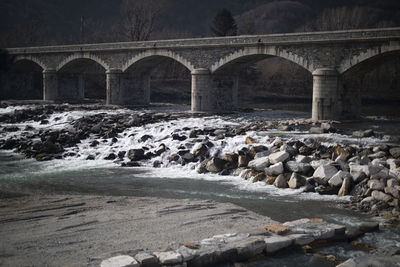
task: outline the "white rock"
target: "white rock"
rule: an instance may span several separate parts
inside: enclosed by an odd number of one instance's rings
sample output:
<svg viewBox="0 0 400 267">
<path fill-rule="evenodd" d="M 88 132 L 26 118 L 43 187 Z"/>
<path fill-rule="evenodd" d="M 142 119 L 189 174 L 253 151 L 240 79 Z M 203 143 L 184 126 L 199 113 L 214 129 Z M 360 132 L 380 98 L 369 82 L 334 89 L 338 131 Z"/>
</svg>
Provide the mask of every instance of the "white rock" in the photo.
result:
<svg viewBox="0 0 400 267">
<path fill-rule="evenodd" d="M 293 239 L 284 236 L 280 236 L 275 235 L 268 237 L 267 236 L 264 240 L 264 241 L 266 245 L 265 251 L 268 253 L 272 253 L 277 251 L 283 248 L 289 247 L 292 244 L 293 240 Z"/>
<path fill-rule="evenodd" d="M 386 159 L 388 160 L 386 161 L 389 166 L 391 170 L 393 170 L 397 169 L 400 163 L 400 160 L 399 159 L 395 159 L 391 158 L 390 159 Z"/>
<path fill-rule="evenodd" d="M 274 186 L 278 188 L 287 188 L 287 182 L 286 177 L 282 174 L 281 174 L 275 179 L 274 183 Z"/>
<path fill-rule="evenodd" d="M 100 267 L 123 267 L 127 266 L 132 267 L 139 267 L 139 265 L 137 261 L 132 257 L 128 255 L 119 255 L 121 256 L 116 256 L 102 261 L 100 265 Z"/>
<path fill-rule="evenodd" d="M 277 163 L 286 161 L 289 157 L 290 156 L 288 152 L 284 151 L 280 151 L 280 152 L 273 153 L 269 155 L 269 161 L 271 164 L 275 164 Z"/>
<path fill-rule="evenodd" d="M 189 261 L 199 254 L 199 250 L 191 249 L 187 247 L 183 246 L 182 246 L 178 248 L 176 252 L 182 255 L 183 261 Z"/>
<path fill-rule="evenodd" d="M 391 196 L 380 191 L 375 190 L 375 191 L 372 192 L 371 196 L 376 200 L 382 201 L 385 202 L 389 202 L 392 198 Z"/>
<path fill-rule="evenodd" d="M 365 173 L 367 177 L 369 177 L 374 174 L 378 173 L 381 169 L 381 167 L 368 165 L 363 165 L 355 164 L 351 163 L 350 166 L 350 173 L 353 174 L 353 172 L 363 172 Z"/>
<path fill-rule="evenodd" d="M 328 180 L 329 185 L 336 187 L 340 186 L 342 184 L 343 180 L 346 176 L 350 176 L 350 173 L 343 171 L 339 170 L 336 174 L 332 176 L 332 178 Z"/>
<path fill-rule="evenodd" d="M 281 162 L 275 164 L 270 166 L 264 170 L 266 175 L 272 176 L 276 176 L 283 173 L 284 172 L 283 163 Z"/>
<path fill-rule="evenodd" d="M 389 176 L 389 170 L 385 168 L 383 168 L 378 172 L 377 173 L 370 175 L 371 179 L 387 179 Z"/>
<path fill-rule="evenodd" d="M 181 263 L 183 259 L 182 255 L 174 251 L 168 251 L 166 252 L 154 252 L 154 254 L 158 259 L 162 265 L 168 265 L 177 264 Z"/>
<path fill-rule="evenodd" d="M 313 175 L 314 180 L 319 184 L 321 184 L 326 185 L 328 182 L 338 171 L 334 166 L 328 165 L 322 165 L 316 169 Z"/>
<path fill-rule="evenodd" d="M 364 198 L 361 202 L 361 204 L 371 202 L 375 199 L 371 196 Z"/>
<path fill-rule="evenodd" d="M 325 165 L 329 165 L 329 164 L 333 163 L 333 161 L 329 159 L 321 159 L 319 160 L 314 160 L 310 162 L 311 166 L 315 169 L 316 169 L 321 166 Z"/>
<path fill-rule="evenodd" d="M 253 169 L 255 170 L 262 171 L 270 165 L 269 157 L 268 156 L 266 157 L 258 158 L 253 160 L 248 163 L 248 167 Z"/>
<path fill-rule="evenodd" d="M 307 174 L 312 168 L 310 164 L 308 163 L 304 163 L 293 161 L 289 161 L 285 164 L 287 168 L 287 169 L 292 172 L 302 173 L 303 174 Z"/>
<path fill-rule="evenodd" d="M 372 189 L 373 190 L 383 190 L 385 186 L 384 183 L 378 180 L 369 180 L 368 183 L 368 187 Z"/>
</svg>

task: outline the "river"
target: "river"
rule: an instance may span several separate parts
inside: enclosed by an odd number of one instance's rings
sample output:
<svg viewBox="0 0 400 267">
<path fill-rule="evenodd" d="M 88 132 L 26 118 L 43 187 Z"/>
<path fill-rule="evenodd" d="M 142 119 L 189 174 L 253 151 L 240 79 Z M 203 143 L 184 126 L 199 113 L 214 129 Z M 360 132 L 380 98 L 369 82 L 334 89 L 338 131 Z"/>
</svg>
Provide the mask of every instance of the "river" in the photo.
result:
<svg viewBox="0 0 400 267">
<path fill-rule="evenodd" d="M 250 121 L 265 120 L 276 120 L 298 118 L 307 118 L 311 115 L 307 112 L 272 110 L 260 110 L 250 113 L 241 113 L 232 115 L 195 118 L 184 118 L 167 122 L 162 122 L 129 129 L 111 146 L 107 139 L 95 148 L 91 147 L 94 136 L 69 151 L 78 153 L 77 157 L 41 162 L 31 159 L 25 159 L 21 156 L 10 151 L 0 151 L 0 193 L 3 197 L 17 194 L 80 194 L 128 196 L 139 196 L 181 199 L 181 198 L 210 199 L 220 202 L 230 202 L 279 221 L 285 221 L 308 217 L 312 218 L 316 217 L 350 226 L 366 220 L 373 220 L 368 215 L 342 207 L 348 201 L 348 197 L 340 198 L 336 196 L 322 196 L 316 193 L 301 193 L 297 190 L 275 188 L 262 182 L 250 183 L 236 176 L 220 176 L 212 174 L 198 174 L 190 164 L 183 166 L 166 164 L 161 168 L 152 168 L 152 161 L 140 168 L 122 168 L 113 162 L 102 160 L 109 153 L 125 147 L 135 148 L 146 145 L 156 147 L 162 143 L 166 144 L 173 154 L 180 145 L 180 141 L 165 139 L 166 135 L 186 127 L 188 132 L 191 128 L 199 126 L 204 127 L 212 126 L 237 125 Z M 400 133 L 400 127 L 396 120 L 379 120 L 351 126 L 344 124 L 340 126 L 349 130 L 369 127 L 380 133 L 380 138 L 368 138 L 361 141 L 344 134 L 325 134 L 326 142 L 337 143 L 346 142 L 355 143 L 359 142 L 368 143 L 372 145 L 391 142 L 386 134 Z M 252 262 L 250 266 L 333 266 L 327 262 L 322 262 L 314 257 L 296 251 L 286 252 L 266 261 L 262 259 Z M 2 133 L 2 138 L 20 134 L 26 125 L 30 125 L 37 129 L 45 129 L 62 127 L 82 116 L 104 112 L 129 113 L 128 109 L 108 111 L 78 111 L 52 114 L 47 125 L 31 121 L 19 125 L 20 131 L 9 133 Z M 366 235 L 360 240 L 375 247 L 390 244 L 400 245 L 400 236 L 398 232 L 386 230 Z M 335 246 L 331 246 L 318 250 L 322 253 L 334 254 L 340 260 L 365 253 L 341 242 Z M 307 132 L 299 130 L 287 134 L 276 130 L 265 133 L 250 132 L 248 135 L 259 138 L 269 138 L 268 135 L 277 135 L 301 139 L 308 136 Z M 235 150 L 238 143 L 236 136 L 227 140 L 222 152 Z M 151 135 L 153 139 L 139 144 L 137 139 L 146 134 Z M 3 114 L 23 107 L 9 107 L 0 111 Z M 160 108 L 156 109 L 161 112 L 176 110 L 176 107 Z M 91 161 L 85 160 L 88 155 L 94 155 L 96 159 Z M 180 106 L 179 111 L 187 109 Z M 165 158 L 159 159 L 165 163 Z"/>
</svg>

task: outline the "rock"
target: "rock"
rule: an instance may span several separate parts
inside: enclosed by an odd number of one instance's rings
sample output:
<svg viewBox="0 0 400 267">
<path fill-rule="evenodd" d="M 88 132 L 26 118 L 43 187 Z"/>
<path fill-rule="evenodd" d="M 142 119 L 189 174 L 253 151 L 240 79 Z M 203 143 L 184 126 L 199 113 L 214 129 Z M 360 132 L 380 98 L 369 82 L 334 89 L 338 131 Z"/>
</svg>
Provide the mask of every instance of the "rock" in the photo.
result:
<svg viewBox="0 0 400 267">
<path fill-rule="evenodd" d="M 199 244 L 197 248 L 191 248 L 187 246 L 183 245 L 177 249 L 176 252 L 182 255 L 183 261 L 186 262 L 191 260 L 197 256 L 198 254 L 198 250 L 200 247 L 200 245 Z"/>
<path fill-rule="evenodd" d="M 175 162 L 179 160 L 180 158 L 181 157 L 177 154 L 172 154 L 169 158 L 169 162 Z"/>
<path fill-rule="evenodd" d="M 253 160 L 248 163 L 248 167 L 253 169 L 255 170 L 262 171 L 270 165 L 270 162 L 269 157 L 264 157 L 262 158 L 258 158 Z"/>
<path fill-rule="evenodd" d="M 207 171 L 206 167 L 209 160 L 210 159 L 206 159 L 204 160 L 196 167 L 196 171 L 201 174 L 206 173 Z"/>
<path fill-rule="evenodd" d="M 385 187 L 384 183 L 378 180 L 369 180 L 368 183 L 368 187 L 372 189 L 373 190 L 378 190 L 382 191 Z"/>
<path fill-rule="evenodd" d="M 186 153 L 181 157 L 184 162 L 187 163 L 194 162 L 195 158 L 193 154 L 188 152 Z"/>
<path fill-rule="evenodd" d="M 139 267 L 139 265 L 137 261 L 132 257 L 127 255 L 120 255 L 122 256 L 118 256 L 110 258 L 101 262 L 100 267 L 127 267 L 125 266 L 134 267 Z"/>
<path fill-rule="evenodd" d="M 236 248 L 238 259 L 239 260 L 244 260 L 249 259 L 262 253 L 266 247 L 266 245 L 263 239 L 258 237 L 251 237 L 246 239 L 232 243 L 232 244 L 229 245 L 235 248 Z"/>
<path fill-rule="evenodd" d="M 245 155 L 239 155 L 238 158 L 238 166 L 239 168 L 243 167 L 247 167 L 249 162 L 249 158 Z"/>
<path fill-rule="evenodd" d="M 208 148 L 205 144 L 201 143 L 197 143 L 192 149 L 192 154 L 196 157 L 201 157 L 203 158 L 207 156 L 208 152 Z"/>
<path fill-rule="evenodd" d="M 154 252 L 154 255 L 158 258 L 159 262 L 163 265 L 169 265 L 178 264 L 182 263 L 183 260 L 182 255 L 174 251 L 169 251 L 165 252 Z"/>
<path fill-rule="evenodd" d="M 247 137 L 246 136 L 245 143 L 249 145 L 252 144 L 257 143 L 257 140 L 251 137 Z"/>
<path fill-rule="evenodd" d="M 263 172 L 262 172 L 258 174 L 251 179 L 251 180 L 253 183 L 257 182 L 262 181 L 266 178 L 266 174 Z"/>
<path fill-rule="evenodd" d="M 386 157 L 386 153 L 384 151 L 380 151 L 372 154 L 370 154 L 367 156 L 371 159 L 377 159 L 381 158 Z"/>
<path fill-rule="evenodd" d="M 375 190 L 374 190 L 371 195 L 374 199 L 379 201 L 388 202 L 392 200 L 392 197 L 389 195 L 379 191 Z"/>
<path fill-rule="evenodd" d="M 315 187 L 315 191 L 321 195 L 330 195 L 337 194 L 339 189 L 338 187 L 334 187 L 330 186 L 318 185 L 320 186 Z"/>
<path fill-rule="evenodd" d="M 318 169 L 318 167 L 325 165 L 329 165 L 335 162 L 331 161 L 333 160 L 325 159 L 322 159 L 318 160 L 314 160 L 310 162 L 310 164 L 314 169 L 314 170 Z"/>
<path fill-rule="evenodd" d="M 354 182 L 357 183 L 361 182 L 362 180 L 366 178 L 366 174 L 363 172 L 357 171 L 353 171 L 352 174 L 351 173 Z"/>
<path fill-rule="evenodd" d="M 286 144 L 284 144 L 280 147 L 280 151 L 284 151 L 288 153 L 289 153 L 290 156 L 295 156 L 297 153 L 297 151 L 292 147 Z"/>
<path fill-rule="evenodd" d="M 167 149 L 168 148 L 164 145 L 166 144 L 162 144 L 155 150 L 155 154 L 159 156 L 164 153 Z"/>
<path fill-rule="evenodd" d="M 289 161 L 285 163 L 286 167 L 289 171 L 304 174 L 306 174 L 312 170 L 312 168 L 310 164 L 308 163 L 304 163 L 293 161 Z"/>
<path fill-rule="evenodd" d="M 157 160 L 153 162 L 153 167 L 156 168 L 160 168 L 161 167 L 163 163 L 161 161 Z"/>
<path fill-rule="evenodd" d="M 306 245 L 311 243 L 315 240 L 313 236 L 308 234 L 292 234 L 287 236 L 287 237 L 293 239 L 293 243 L 296 245 L 303 246 L 301 245 Z"/>
<path fill-rule="evenodd" d="M 206 167 L 207 171 L 215 173 L 221 172 L 226 162 L 223 160 L 215 157 L 208 161 Z"/>
<path fill-rule="evenodd" d="M 288 183 L 289 187 L 289 188 L 294 189 L 298 188 L 305 185 L 306 181 L 306 178 L 297 174 L 298 173 L 292 173 L 291 177 L 290 178 Z"/>
<path fill-rule="evenodd" d="M 334 166 L 328 165 L 322 165 L 316 169 L 313 175 L 314 180 L 319 184 L 324 185 L 328 184 L 328 182 L 338 171 Z"/>
<path fill-rule="evenodd" d="M 238 167 L 238 159 L 239 155 L 234 153 L 228 153 L 230 154 L 226 154 L 222 155 L 221 159 L 225 161 L 226 163 L 224 167 L 226 169 L 234 169 Z"/>
<path fill-rule="evenodd" d="M 310 163 L 312 160 L 312 158 L 308 156 L 301 155 L 297 155 L 295 159 L 297 161 L 295 162 L 302 163 Z"/>
<path fill-rule="evenodd" d="M 335 130 L 333 126 L 329 123 L 321 123 L 321 128 L 329 132 L 334 132 Z"/>
<path fill-rule="evenodd" d="M 87 160 L 95 160 L 95 156 L 93 155 L 88 155 L 86 159 Z"/>
<path fill-rule="evenodd" d="M 309 155 L 312 151 L 310 147 L 306 146 L 303 146 L 299 148 L 299 153 L 303 155 Z"/>
<path fill-rule="evenodd" d="M 393 157 L 397 159 L 398 158 L 400 158 L 400 147 L 393 147 L 395 148 L 391 148 L 389 151 L 389 152 Z"/>
<path fill-rule="evenodd" d="M 356 131 L 352 133 L 352 136 L 355 138 L 359 138 L 370 137 L 374 136 L 374 134 L 373 130 L 369 129 L 370 130 L 360 131 Z"/>
<path fill-rule="evenodd" d="M 144 135 L 138 140 L 141 142 L 146 142 L 148 140 L 152 139 L 153 137 L 149 135 Z"/>
<path fill-rule="evenodd" d="M 389 158 L 391 159 L 387 159 L 387 161 L 386 161 L 390 168 L 390 170 L 394 170 L 398 168 L 400 164 L 400 159 L 395 159 Z"/>
<path fill-rule="evenodd" d="M 316 127 L 312 127 L 309 129 L 309 133 L 312 134 L 321 134 L 325 133 L 325 130 L 322 128 Z"/>
<path fill-rule="evenodd" d="M 276 176 L 283 173 L 284 169 L 283 167 L 283 163 L 281 162 L 278 163 L 270 166 L 264 170 L 265 174 L 269 176 Z"/>
<path fill-rule="evenodd" d="M 331 179 L 329 179 L 328 183 L 329 185 L 334 187 L 341 186 L 344 178 L 347 176 L 350 177 L 350 173 L 343 171 L 339 170 L 335 175 L 333 175 Z"/>
<path fill-rule="evenodd" d="M 268 177 L 265 181 L 266 184 L 273 185 L 276 179 L 276 177 Z"/>
<path fill-rule="evenodd" d="M 152 266 L 157 265 L 158 261 L 157 257 L 154 256 L 144 252 L 141 252 L 137 254 L 136 253 L 135 258 L 141 266 Z"/>
<path fill-rule="evenodd" d="M 281 224 L 274 224 L 272 225 L 268 225 L 264 226 L 264 229 L 270 232 L 280 235 L 284 235 L 288 233 L 289 232 L 289 228 Z"/>
<path fill-rule="evenodd" d="M 384 192 L 387 194 L 389 194 L 395 198 L 399 199 L 400 195 L 399 191 L 400 189 L 399 185 L 394 187 L 385 187 Z"/>
<path fill-rule="evenodd" d="M 142 149 L 132 149 L 128 151 L 127 156 L 131 161 L 137 161 L 145 159 L 144 152 L 144 150 Z"/>
<path fill-rule="evenodd" d="M 290 156 L 288 152 L 282 151 L 274 153 L 273 153 L 268 156 L 270 164 L 275 164 L 277 163 L 286 161 L 289 157 Z"/>
<path fill-rule="evenodd" d="M 187 139 L 187 137 L 182 135 L 182 136 L 178 134 L 173 134 L 172 137 L 173 140 L 183 141 Z"/>
<path fill-rule="evenodd" d="M 273 253 L 278 251 L 284 248 L 288 247 L 292 245 L 293 241 L 292 239 L 284 236 L 271 236 L 265 238 L 264 241 L 266 245 L 265 251 L 268 253 Z"/>
<path fill-rule="evenodd" d="M 278 188 L 287 188 L 287 182 L 286 177 L 282 174 L 281 174 L 275 179 L 274 184 L 274 186 Z"/>
<path fill-rule="evenodd" d="M 117 156 L 113 153 L 111 153 L 103 159 L 108 160 L 113 160 L 117 158 Z"/>
<path fill-rule="evenodd" d="M 352 178 L 348 176 L 346 176 L 343 181 L 342 185 L 338 193 L 338 196 L 345 196 L 349 194 L 349 192 L 351 184 Z"/>
</svg>

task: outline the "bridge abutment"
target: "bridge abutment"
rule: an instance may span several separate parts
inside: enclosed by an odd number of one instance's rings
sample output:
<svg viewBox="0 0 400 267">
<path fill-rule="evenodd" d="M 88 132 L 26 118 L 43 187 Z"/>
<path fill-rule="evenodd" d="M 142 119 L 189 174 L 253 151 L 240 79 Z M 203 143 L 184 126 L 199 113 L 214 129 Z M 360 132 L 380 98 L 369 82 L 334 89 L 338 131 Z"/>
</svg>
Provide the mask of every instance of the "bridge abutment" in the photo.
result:
<svg viewBox="0 0 400 267">
<path fill-rule="evenodd" d="M 321 68 L 313 71 L 313 90 L 312 113 L 312 120 L 316 121 L 321 120 L 334 120 L 339 119 L 341 112 L 340 85 L 341 87 L 340 79 L 340 75 L 335 69 L 331 68 Z"/>
<path fill-rule="evenodd" d="M 192 96 L 191 100 L 193 112 L 228 112 L 233 110 L 237 106 L 238 77 L 234 76 L 226 76 L 212 75 L 208 69 L 196 69 L 192 71 Z"/>
<path fill-rule="evenodd" d="M 50 100 L 52 101 L 59 100 L 58 87 L 58 79 L 56 70 L 44 70 L 43 73 L 43 100 Z"/>
</svg>

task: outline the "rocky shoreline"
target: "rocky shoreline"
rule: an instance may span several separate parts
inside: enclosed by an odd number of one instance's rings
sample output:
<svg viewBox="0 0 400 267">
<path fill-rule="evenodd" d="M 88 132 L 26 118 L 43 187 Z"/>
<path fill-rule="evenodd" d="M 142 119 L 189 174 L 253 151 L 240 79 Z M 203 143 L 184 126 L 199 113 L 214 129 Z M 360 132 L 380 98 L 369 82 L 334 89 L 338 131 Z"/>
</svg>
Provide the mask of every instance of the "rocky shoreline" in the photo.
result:
<svg viewBox="0 0 400 267">
<path fill-rule="evenodd" d="M 398 225 L 400 217 L 399 197 L 400 185 L 400 146 L 351 144 L 325 145 L 326 137 L 318 137 L 318 134 L 340 132 L 335 126 L 335 122 L 312 123 L 309 119 L 253 122 L 233 126 L 197 128 L 183 127 L 164 137 L 181 142 L 175 154 L 164 143 L 152 145 L 153 136 L 147 134 L 137 137 L 138 142 L 147 143 L 140 148 L 120 150 L 105 156 L 103 160 L 110 160 L 124 167 L 152 166 L 156 168 L 175 165 L 189 165 L 199 173 L 211 173 L 240 176 L 249 182 L 262 182 L 280 188 L 298 189 L 302 192 L 316 192 L 322 195 L 352 196 L 348 207 L 380 216 L 392 224 Z M 43 129 L 37 130 L 30 126 L 26 126 L 21 133 L 8 139 L 0 139 L 0 149 L 11 150 L 40 161 L 73 157 L 79 156 L 79 152 L 69 149 L 92 136 L 90 147 L 96 148 L 101 142 L 116 144 L 127 129 L 149 124 L 206 115 L 185 112 L 163 113 L 136 111 L 112 114 L 103 113 L 85 116 L 70 122 L 57 129 Z M 23 130 L 12 124 L 36 121 L 43 125 L 49 124 L 48 117 L 57 112 L 76 110 L 96 110 L 101 106 L 44 105 L 28 109 L 16 110 L 11 113 L 0 115 L 0 122 L 8 125 L 0 128 L 0 132 L 7 133 L 17 132 Z M 309 133 L 309 137 L 299 140 L 282 136 L 278 134 L 270 134 L 267 141 L 248 136 L 249 132 L 268 131 L 272 129 L 288 132 L 300 129 Z M 230 153 L 222 153 L 227 138 L 242 138 L 242 144 Z M 360 140 L 374 136 L 374 130 L 365 130 L 351 133 L 354 137 Z M 97 155 L 88 155 L 85 160 L 94 160 Z"/>
</svg>

